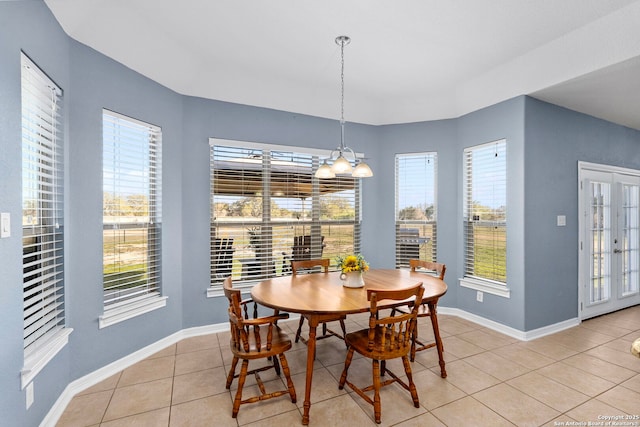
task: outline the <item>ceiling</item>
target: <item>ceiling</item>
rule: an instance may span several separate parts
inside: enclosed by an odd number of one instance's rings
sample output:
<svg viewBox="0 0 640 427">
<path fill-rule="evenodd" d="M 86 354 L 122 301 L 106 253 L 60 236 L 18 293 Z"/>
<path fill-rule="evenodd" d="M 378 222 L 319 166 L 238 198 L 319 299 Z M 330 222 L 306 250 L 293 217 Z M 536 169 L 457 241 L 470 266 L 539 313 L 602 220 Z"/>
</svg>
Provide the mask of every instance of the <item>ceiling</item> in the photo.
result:
<svg viewBox="0 0 640 427">
<path fill-rule="evenodd" d="M 524 94 L 640 130 L 640 0 L 331 0 L 315 1 L 293 0 L 179 0 L 44 0 L 68 34 L 80 42 L 175 91 L 182 94 L 336 119 L 340 118 L 340 48 L 333 40 L 340 35 L 348 35 L 353 40 L 345 49 L 345 120 L 373 124 L 404 123 L 457 117 L 504 100 Z"/>
</svg>

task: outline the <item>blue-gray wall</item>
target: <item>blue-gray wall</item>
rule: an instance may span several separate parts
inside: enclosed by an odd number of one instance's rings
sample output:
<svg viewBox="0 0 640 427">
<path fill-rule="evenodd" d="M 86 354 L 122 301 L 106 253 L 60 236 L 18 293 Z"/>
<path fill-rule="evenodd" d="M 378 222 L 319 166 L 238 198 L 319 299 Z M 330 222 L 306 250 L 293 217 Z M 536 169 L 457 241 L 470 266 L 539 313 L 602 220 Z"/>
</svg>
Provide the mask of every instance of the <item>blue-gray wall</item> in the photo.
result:
<svg viewBox="0 0 640 427">
<path fill-rule="evenodd" d="M 34 390 L 36 403 L 29 412 L 25 410 L 25 394 L 20 389 L 20 374 L 23 364 L 22 272 L 21 225 L 21 167 L 22 163 L 21 140 L 21 75 L 20 52 L 21 48 L 35 61 L 43 65 L 52 79 L 63 88 L 69 88 L 69 45 L 67 37 L 41 2 L 25 1 L 21 2 L 0 2 L 0 211 L 11 213 L 11 238 L 0 239 L 0 424 L 10 426 L 33 426 L 38 424 L 70 380 L 69 369 L 71 358 L 70 345 L 62 350 L 58 355 L 37 378 Z M 69 108 L 66 100 L 63 108 Z"/>
<path fill-rule="evenodd" d="M 37 426 L 68 383 L 177 331 L 191 327 L 226 322 L 226 302 L 205 298 L 209 279 L 209 137 L 331 149 L 338 145 L 340 131 L 338 121 L 199 98 L 181 96 L 67 37 L 42 0 L 0 2 L 0 210 L 12 215 L 12 237 L 0 242 L 0 425 Z M 374 267 L 394 268 L 394 157 L 395 153 L 438 151 L 438 259 L 446 263 L 449 289 L 441 304 L 485 317 L 524 332 L 577 317 L 577 160 L 640 169 L 640 133 L 526 97 L 519 97 L 452 120 L 382 126 L 346 124 L 347 144 L 368 156 L 376 176 L 363 181 L 363 253 Z M 19 372 L 23 364 L 22 335 L 21 180 L 20 50 L 24 50 L 64 91 L 66 178 L 66 324 L 74 329 L 68 345 L 35 377 L 35 404 L 26 411 L 24 391 L 20 390 Z M 97 317 L 102 313 L 101 123 L 103 107 L 162 127 L 163 137 L 163 292 L 168 298 L 166 307 L 100 330 Z M 508 140 L 508 273 L 511 299 L 485 294 L 484 303 L 475 302 L 475 291 L 459 287 L 457 279 L 462 275 L 462 160 L 463 148 L 503 138 Z M 567 215 L 567 227 L 555 227 L 555 216 Z"/>
<path fill-rule="evenodd" d="M 531 98 L 526 98 L 525 149 L 525 168 L 526 182 L 524 190 L 526 197 L 524 201 L 525 220 L 524 240 L 526 257 L 525 292 L 525 330 L 531 330 L 578 316 L 578 161 L 582 161 L 636 169 L 640 169 L 640 132 L 553 105 Z M 566 227 L 556 227 L 556 215 L 566 215 Z"/>
<path fill-rule="evenodd" d="M 210 280 L 209 225 L 209 199 L 210 195 L 209 176 L 209 137 L 286 145 L 334 149 L 339 144 L 340 132 L 339 122 L 309 116 L 197 98 L 185 97 L 183 101 L 184 108 L 183 157 L 182 173 L 183 185 L 182 199 L 183 219 L 183 258 L 184 328 L 211 323 L 227 322 L 226 302 L 222 299 L 208 300 L 203 297 Z M 349 144 L 355 151 L 364 151 L 369 155 L 375 156 L 378 138 L 375 127 L 347 123 L 345 133 Z M 374 246 L 375 238 L 366 239 L 372 233 L 363 225 L 363 247 Z M 364 184 L 364 199 L 376 187 L 372 181 Z M 375 202 L 365 202 L 365 209 L 376 210 Z M 367 257 L 369 252 L 366 248 L 363 252 Z M 372 169 L 377 167 L 371 162 Z"/>
</svg>

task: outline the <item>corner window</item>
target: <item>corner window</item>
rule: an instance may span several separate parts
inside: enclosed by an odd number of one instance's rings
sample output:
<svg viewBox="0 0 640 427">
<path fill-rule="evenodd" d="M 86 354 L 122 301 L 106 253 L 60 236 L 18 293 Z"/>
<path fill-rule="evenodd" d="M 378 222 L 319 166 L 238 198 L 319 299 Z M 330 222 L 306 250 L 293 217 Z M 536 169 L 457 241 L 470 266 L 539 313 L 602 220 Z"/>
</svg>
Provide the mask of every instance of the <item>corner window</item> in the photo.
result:
<svg viewBox="0 0 640 427">
<path fill-rule="evenodd" d="M 396 171 L 396 194 L 395 213 L 396 239 L 395 243 L 396 251 L 396 268 L 409 267 L 409 259 L 420 259 L 428 261 L 437 261 L 437 212 L 436 195 L 437 153 L 425 153 L 401 154 L 396 155 L 395 167 Z"/>
<path fill-rule="evenodd" d="M 65 327 L 64 246 L 64 165 L 61 109 L 63 91 L 35 64 L 26 55 L 22 54 L 21 92 L 22 108 L 22 239 L 23 245 L 24 351 L 25 363 L 21 377 L 23 389 L 67 342 L 71 329 Z"/>
<path fill-rule="evenodd" d="M 505 139 L 464 149 L 464 195 L 463 218 L 464 240 L 464 280 L 482 282 L 491 286 L 505 287 L 507 282 L 506 258 L 507 250 L 507 166 L 506 151 L 507 145 Z"/>
<path fill-rule="evenodd" d="M 161 128 L 109 111 L 103 110 L 103 277 L 104 315 L 100 317 L 100 328 L 165 305 L 165 301 L 161 296 L 161 237 L 162 233 L 161 198 Z"/>
</svg>

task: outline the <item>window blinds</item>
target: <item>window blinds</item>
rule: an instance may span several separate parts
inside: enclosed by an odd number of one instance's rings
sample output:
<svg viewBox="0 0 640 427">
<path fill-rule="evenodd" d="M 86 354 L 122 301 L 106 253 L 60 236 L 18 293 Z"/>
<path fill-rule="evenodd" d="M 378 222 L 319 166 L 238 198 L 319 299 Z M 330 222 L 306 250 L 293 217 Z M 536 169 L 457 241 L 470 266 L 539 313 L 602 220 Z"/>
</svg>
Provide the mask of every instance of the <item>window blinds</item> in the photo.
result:
<svg viewBox="0 0 640 427">
<path fill-rule="evenodd" d="M 104 303 L 105 309 L 151 296 L 159 296 L 161 277 L 161 128 L 109 111 L 103 110 L 103 267 Z"/>
<path fill-rule="evenodd" d="M 24 333 L 25 356 L 34 352 L 65 326 L 63 261 L 64 255 L 63 190 L 63 144 L 61 119 L 62 91 L 30 60 L 23 54 L 21 59 L 22 67 L 21 79 L 22 95 L 22 198 Z"/>
<path fill-rule="evenodd" d="M 436 200 L 437 152 L 423 153 L 399 154 L 396 157 L 395 171 L 396 189 L 395 209 L 396 213 L 396 268 L 409 267 L 409 259 L 421 259 L 429 261 L 436 261 L 437 251 L 437 207 Z"/>
<path fill-rule="evenodd" d="M 211 194 L 211 284 L 220 285 L 225 276 L 232 275 L 235 281 L 249 281 L 290 273 L 290 260 L 301 257 L 320 258 L 334 258 L 339 254 L 359 250 L 359 180 L 348 176 L 321 181 L 313 176 L 319 162 L 319 155 L 312 150 L 262 144 L 225 142 L 218 144 L 212 143 L 210 152 Z"/>
<path fill-rule="evenodd" d="M 500 282 L 506 285 L 506 229 L 507 221 L 506 198 L 507 175 L 506 144 L 505 139 L 465 149 L 464 154 L 464 210 L 463 214 L 465 245 L 465 275 Z"/>
</svg>

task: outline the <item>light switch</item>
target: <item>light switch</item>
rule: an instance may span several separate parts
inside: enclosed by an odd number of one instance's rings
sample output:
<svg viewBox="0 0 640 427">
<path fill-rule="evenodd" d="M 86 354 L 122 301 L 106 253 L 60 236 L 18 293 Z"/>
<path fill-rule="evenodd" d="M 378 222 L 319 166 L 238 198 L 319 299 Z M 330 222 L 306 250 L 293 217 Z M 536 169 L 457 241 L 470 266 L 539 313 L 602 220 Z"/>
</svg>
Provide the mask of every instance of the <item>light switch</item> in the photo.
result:
<svg viewBox="0 0 640 427">
<path fill-rule="evenodd" d="M 566 216 L 564 215 L 558 215 L 557 218 L 557 226 L 566 226 Z"/>
<path fill-rule="evenodd" d="M 5 238 L 10 237 L 10 213 L 0 213 L 0 238 Z"/>
</svg>

